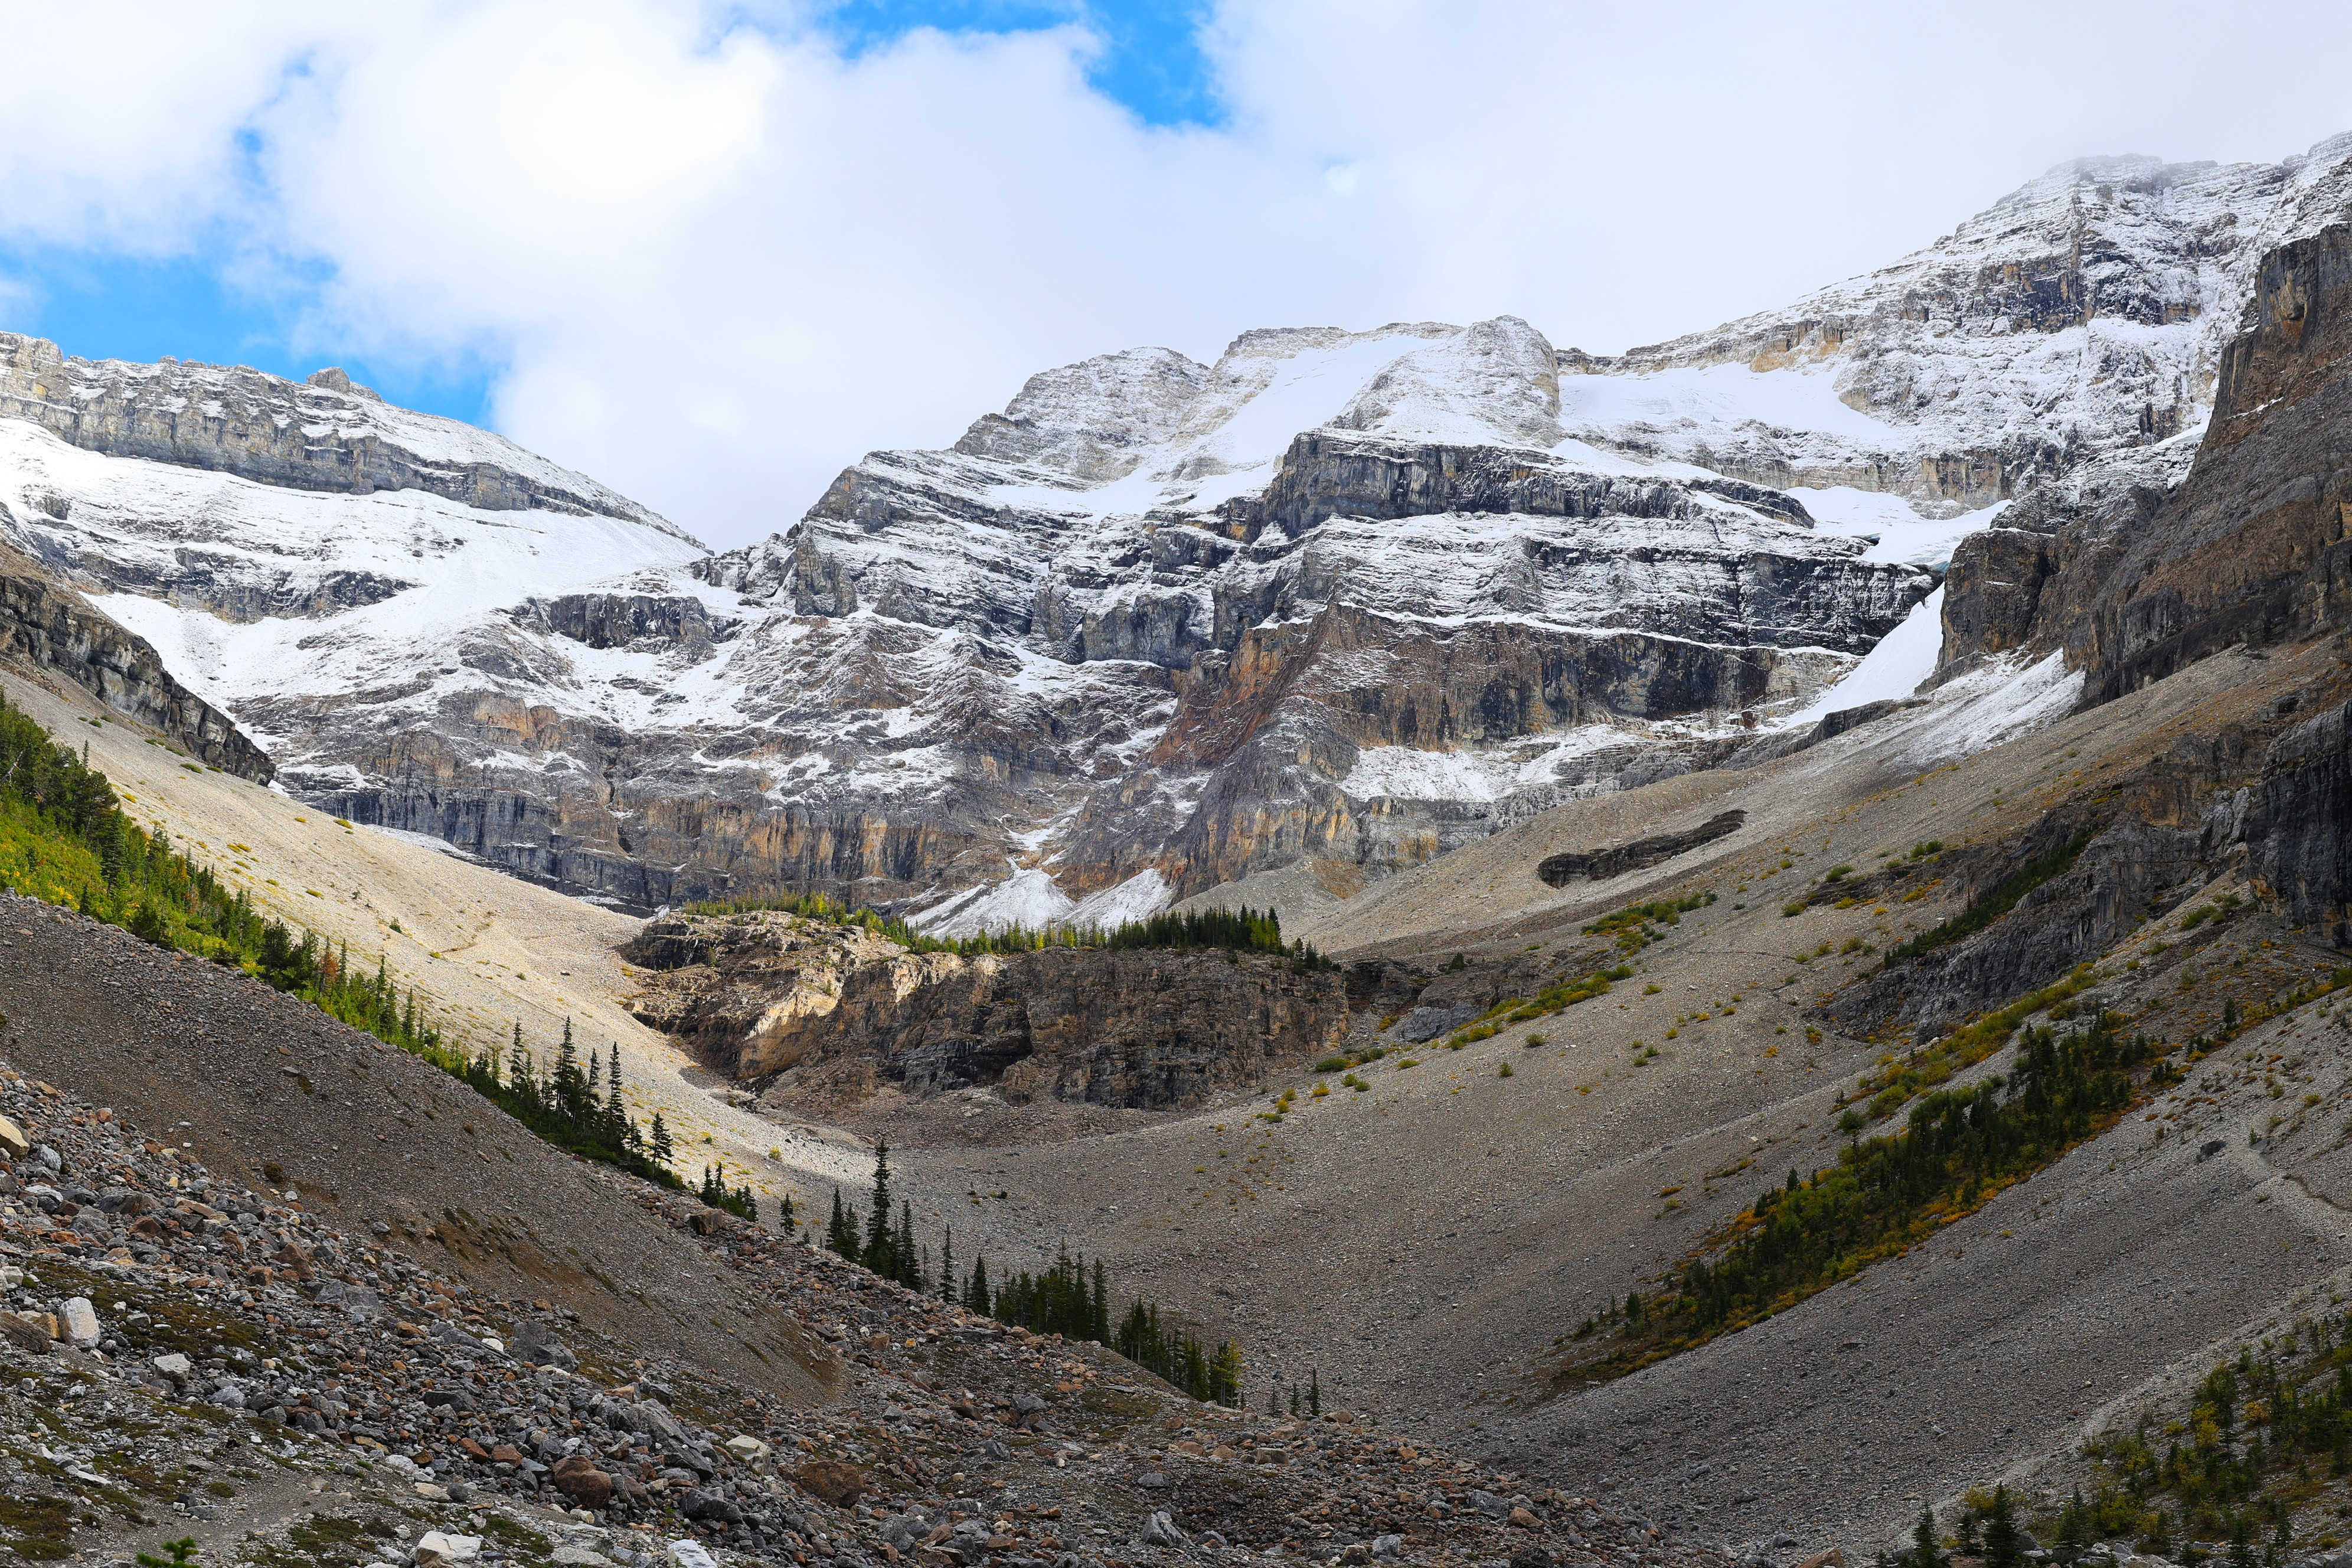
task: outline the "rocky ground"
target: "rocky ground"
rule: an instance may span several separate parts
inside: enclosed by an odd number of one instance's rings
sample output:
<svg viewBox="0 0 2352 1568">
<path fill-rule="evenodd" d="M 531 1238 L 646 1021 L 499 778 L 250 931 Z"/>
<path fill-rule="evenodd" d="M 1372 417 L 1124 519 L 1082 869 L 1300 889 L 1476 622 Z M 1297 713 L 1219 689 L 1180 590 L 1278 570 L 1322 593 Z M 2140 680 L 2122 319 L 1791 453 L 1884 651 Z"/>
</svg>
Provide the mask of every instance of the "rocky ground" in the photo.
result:
<svg viewBox="0 0 2352 1568">
<path fill-rule="evenodd" d="M 37 929 L 42 960 L 178 1015 L 177 1075 L 208 1075 L 205 1029 L 221 1026 L 227 991 L 255 992 L 236 1039 L 319 1126 L 294 1158 L 243 1079 L 202 1124 L 173 1120 L 117 1051 L 61 1046 L 109 1032 L 61 998 L 70 1028 L 30 1026 L 16 994 L 1 1098 L 0 1250 L 11 1318 L 0 1322 L 0 1352 L 18 1380 L 0 1415 L 10 1487 L 0 1531 L 17 1556 L 109 1555 L 193 1532 L 206 1556 L 283 1567 L 480 1556 L 534 1565 L 698 1561 L 690 1548 L 856 1568 L 911 1558 L 929 1567 L 1208 1561 L 1701 1563 L 1717 1554 L 1612 1508 L 1393 1436 L 1344 1413 L 1290 1422 L 1194 1404 L 1108 1352 L 1009 1328 L 895 1287 L 827 1254 L 613 1173 L 544 1152 L 569 1170 L 561 1198 L 587 1231 L 661 1237 L 667 1251 L 627 1281 L 685 1306 L 696 1274 L 719 1274 L 760 1320 L 701 1297 L 718 1329 L 767 1363 L 778 1349 L 806 1346 L 801 1363 L 747 1379 L 722 1355 L 678 1342 L 682 1314 L 656 1329 L 615 1311 L 591 1289 L 528 1284 L 436 1223 L 398 1223 L 351 1194 L 383 1179 L 331 1142 L 320 1044 L 367 1060 L 381 1084 L 463 1110 L 492 1145 L 524 1153 L 529 1135 L 430 1068 L 321 1019 L 307 1039 L 274 1011 L 300 1007 L 236 976 L 206 976 L 212 1008 L 189 1008 L 186 965 L 78 917 L 11 900 L 0 932 L 20 963 Z M 512 1200 L 490 1185 L 454 1215 L 459 1235 Z M 94 1104 L 55 1080 L 103 1082 L 112 1104 Z"/>
</svg>

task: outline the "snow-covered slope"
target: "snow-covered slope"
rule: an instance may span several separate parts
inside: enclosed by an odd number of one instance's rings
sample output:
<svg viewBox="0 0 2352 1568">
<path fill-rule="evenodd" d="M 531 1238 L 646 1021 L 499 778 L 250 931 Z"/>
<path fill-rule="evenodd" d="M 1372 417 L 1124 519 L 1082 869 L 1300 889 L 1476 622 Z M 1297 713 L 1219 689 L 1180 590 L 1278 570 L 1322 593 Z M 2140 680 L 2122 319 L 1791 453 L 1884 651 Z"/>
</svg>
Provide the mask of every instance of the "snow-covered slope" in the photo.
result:
<svg viewBox="0 0 2352 1568">
<path fill-rule="evenodd" d="M 37 341 L 0 336 L 0 531 L 155 643 L 178 675 L 264 738 L 288 785 L 352 818 L 443 838 L 519 872 L 640 906 L 731 889 L 814 886 L 918 910 L 940 929 L 1127 917 L 1260 869 L 1304 860 L 1333 888 L 1415 863 L 1555 802 L 1727 756 L 1759 732 L 1905 690 L 1935 666 L 1933 587 L 1956 542 L 2022 492 L 2102 454 L 2182 437 L 2205 419 L 2217 353 L 2264 249 L 2347 211 L 2352 138 L 2273 167 L 2098 160 L 2053 171 L 1911 258 L 1768 314 L 1610 360 L 1559 350 L 1522 320 L 1248 331 L 1210 366 L 1165 349 L 1136 349 L 1040 374 L 948 450 L 877 452 L 849 467 L 791 530 L 716 556 L 644 508 L 484 433 L 392 408 L 331 372 L 302 386 L 240 369 L 86 363 Z"/>
<path fill-rule="evenodd" d="M 2210 408 L 2219 359 L 2263 256 L 2352 210 L 2352 135 L 2342 135 L 2276 164 L 2166 163 L 2148 157 L 2088 158 L 2054 168 L 1893 267 L 1820 290 L 1787 307 L 1612 358 L 1563 354 L 1561 422 L 1570 431 L 1631 450 L 1679 458 L 1777 485 L 1846 485 L 1905 496 L 1933 515 L 1979 509 L 2102 451 L 2160 439 L 2200 426 Z"/>
</svg>

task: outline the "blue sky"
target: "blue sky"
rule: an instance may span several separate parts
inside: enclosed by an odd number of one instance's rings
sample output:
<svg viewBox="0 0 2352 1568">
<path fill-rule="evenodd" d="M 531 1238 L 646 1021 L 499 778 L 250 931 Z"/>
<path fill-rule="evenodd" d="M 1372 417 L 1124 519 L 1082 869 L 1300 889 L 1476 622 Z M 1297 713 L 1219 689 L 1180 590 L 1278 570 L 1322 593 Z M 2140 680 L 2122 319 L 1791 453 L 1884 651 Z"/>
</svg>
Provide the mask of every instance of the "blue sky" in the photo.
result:
<svg viewBox="0 0 2352 1568">
<path fill-rule="evenodd" d="M 244 364 L 296 379 L 331 363 L 395 403 L 487 426 L 492 383 L 502 365 L 486 357 L 385 362 L 318 336 L 305 313 L 312 297 L 303 279 L 274 269 L 261 287 L 242 286 L 236 257 L 219 247 L 159 258 L 102 251 L 0 244 L 0 328 L 48 337 L 82 358 L 152 361 L 167 354 L 186 360 Z M 1151 126 L 1219 121 L 1195 34 L 1206 5 L 1188 0 L 1106 0 L 1087 5 L 1025 3 L 1022 0 L 849 0 L 827 12 L 821 26 L 853 58 L 926 26 L 950 32 L 1014 34 L 1082 23 L 1103 41 L 1088 76 L 1095 89 Z"/>
</svg>

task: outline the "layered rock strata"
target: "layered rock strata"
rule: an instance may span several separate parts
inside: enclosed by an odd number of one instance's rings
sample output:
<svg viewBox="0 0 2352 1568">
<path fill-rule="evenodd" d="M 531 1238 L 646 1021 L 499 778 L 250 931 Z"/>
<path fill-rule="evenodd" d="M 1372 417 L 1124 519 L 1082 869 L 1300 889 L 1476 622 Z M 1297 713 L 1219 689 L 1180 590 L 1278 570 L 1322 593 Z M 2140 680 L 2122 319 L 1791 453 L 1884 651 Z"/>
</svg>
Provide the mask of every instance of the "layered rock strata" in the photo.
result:
<svg viewBox="0 0 2352 1568">
<path fill-rule="evenodd" d="M 1155 1110 L 1192 1108 L 1312 1058 L 1338 1040 L 1350 1017 L 1344 977 L 1266 956 L 1198 951 L 1053 948 L 1004 954 L 916 953 L 863 930 L 771 912 L 655 919 L 623 954 L 651 972 L 635 1008 L 640 1019 L 690 1047 L 710 1066 L 761 1086 L 770 1102 L 808 1110 L 854 1104 L 886 1088 L 918 1099 L 974 1088 L 991 1089 L 1013 1105 L 1054 1101 Z"/>
</svg>

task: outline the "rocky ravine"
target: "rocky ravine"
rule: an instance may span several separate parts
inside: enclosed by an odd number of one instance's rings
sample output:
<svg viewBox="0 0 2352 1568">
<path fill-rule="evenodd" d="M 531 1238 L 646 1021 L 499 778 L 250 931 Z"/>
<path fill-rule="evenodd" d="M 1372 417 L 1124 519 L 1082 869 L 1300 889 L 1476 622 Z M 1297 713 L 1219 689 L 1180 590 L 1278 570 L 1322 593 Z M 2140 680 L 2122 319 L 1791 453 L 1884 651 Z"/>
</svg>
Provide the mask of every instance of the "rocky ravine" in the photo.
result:
<svg viewBox="0 0 2352 1568">
<path fill-rule="evenodd" d="M 484 434 L 392 408 L 328 374 L 304 387 L 213 366 L 91 364 L 21 338 L 0 353 L 0 531 L 156 647 L 170 669 L 257 736 L 294 789 L 346 816 L 445 837 L 514 871 L 640 909 L 780 884 L 924 912 L 939 927 L 1118 917 L 1291 862 L 1342 887 L 1411 867 L 1561 801 L 1683 768 L 1811 698 L 1914 610 L 1957 540 L 2032 485 L 2070 484 L 2085 464 L 2195 440 L 2263 257 L 2345 215 L 2352 146 L 2339 139 L 2273 166 L 2096 160 L 2055 170 L 1896 266 L 1741 322 L 1608 360 L 1557 348 L 1523 321 L 1245 332 L 1210 365 L 1157 348 L 1042 373 L 947 452 L 876 452 L 846 469 L 795 525 L 761 543 L 712 557 L 643 509 Z"/>
<path fill-rule="evenodd" d="M 306 1147 L 301 1187 L 276 1186 L 277 1140 L 248 1147 L 238 1111 L 206 1123 L 203 1148 L 74 1088 L 102 1063 L 64 1032 L 33 1043 L 56 1082 L 0 1068 L 0 1545 L 28 1560 L 126 1552 L 192 1533 L 207 1563 L 341 1568 L 373 1560 L 435 1568 L 469 1558 L 527 1568 L 764 1562 L 856 1568 L 908 1560 L 940 1568 L 1101 1568 L 1104 1563 L 1258 1563 L 1270 1553 L 1337 1565 L 1372 1562 L 1720 1564 L 1730 1559 L 1592 1500 L 1391 1436 L 1348 1413 L 1286 1422 L 1196 1404 L 1102 1349 L 1007 1327 L 884 1282 L 827 1253 L 550 1151 L 577 1227 L 652 1237 L 702 1301 L 713 1275 L 786 1331 L 775 1365 L 746 1379 L 660 1328 L 617 1319 L 578 1280 L 497 1279 L 463 1234 L 507 1216 L 461 1206 L 362 1227 L 352 1204 L 381 1180 L 325 1145 Z M 331 1093 L 344 1056 L 365 1058 L 384 1084 L 438 1100 L 451 1080 L 373 1040 L 331 1025 L 287 1044 L 286 1072 Z M 125 939 L 75 915 L 0 900 L 6 945 L 106 951 Z M 115 955 L 123 1011 L 183 1000 L 182 964 L 133 942 Z M 531 1140 L 491 1107 L 454 1088 L 489 1140 Z M 677 1279 L 657 1268 L 629 1282 L 677 1308 Z"/>
<path fill-rule="evenodd" d="M 1255 1088 L 1273 1071 L 1294 1070 L 1337 1041 L 1349 1019 L 1348 987 L 1337 973 L 1297 969 L 1287 960 L 1205 951 L 1049 949 L 1006 954 L 916 953 L 867 931 L 774 911 L 655 919 L 622 954 L 649 972 L 636 1016 L 693 1048 L 706 1063 L 751 1084 L 772 1108 L 853 1115 L 881 1089 L 909 1101 L 967 1089 L 987 1090 L 998 1102 L 1154 1110 L 1194 1108 L 1219 1094 Z"/>
</svg>

